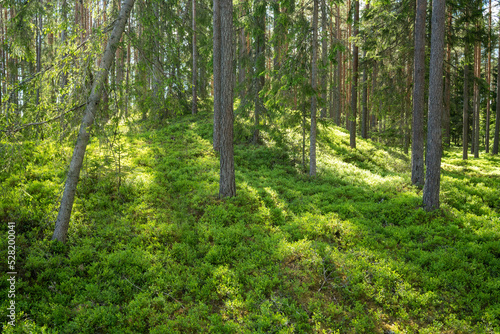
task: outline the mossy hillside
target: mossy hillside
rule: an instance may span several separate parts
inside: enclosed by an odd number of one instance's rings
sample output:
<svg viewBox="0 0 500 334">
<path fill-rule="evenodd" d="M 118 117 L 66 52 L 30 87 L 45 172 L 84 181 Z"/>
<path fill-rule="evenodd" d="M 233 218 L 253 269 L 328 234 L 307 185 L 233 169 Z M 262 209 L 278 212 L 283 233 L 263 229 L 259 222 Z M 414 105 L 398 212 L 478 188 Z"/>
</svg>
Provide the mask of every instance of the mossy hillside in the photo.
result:
<svg viewBox="0 0 500 334">
<path fill-rule="evenodd" d="M 211 123 L 206 113 L 195 117 L 183 117 L 155 129 L 122 133 L 112 150 L 95 139 L 89 147 L 72 216 L 68 244 L 62 245 L 49 241 L 71 149 L 49 141 L 33 151 L 27 142 L 16 147 L 24 150 L 22 161 L 14 161 L 1 173 L 0 216 L 3 222 L 17 221 L 18 293 L 16 300 L 21 321 L 16 330 L 53 333 L 173 333 L 177 332 L 256 333 L 383 333 L 391 330 L 396 333 L 489 333 L 500 331 L 500 236 L 499 219 L 500 159 L 491 156 L 462 162 L 458 150 L 446 151 L 443 162 L 442 210 L 430 214 L 421 209 L 421 190 L 410 186 L 409 158 L 397 150 L 388 150 L 373 141 L 358 140 L 358 150 L 348 149 L 348 133 L 330 125 L 320 127 L 318 176 L 312 180 L 301 170 L 298 148 L 301 139 L 291 132 L 279 143 L 264 133 L 264 145 L 256 146 L 240 143 L 235 146 L 237 197 L 223 201 L 218 199 L 218 159 L 211 147 Z M 3 269 L 1 289 L 7 288 Z M 6 310 L 6 302 L 2 298 L 1 309 Z M 7 239 L 2 237 L 2 253 Z"/>
</svg>

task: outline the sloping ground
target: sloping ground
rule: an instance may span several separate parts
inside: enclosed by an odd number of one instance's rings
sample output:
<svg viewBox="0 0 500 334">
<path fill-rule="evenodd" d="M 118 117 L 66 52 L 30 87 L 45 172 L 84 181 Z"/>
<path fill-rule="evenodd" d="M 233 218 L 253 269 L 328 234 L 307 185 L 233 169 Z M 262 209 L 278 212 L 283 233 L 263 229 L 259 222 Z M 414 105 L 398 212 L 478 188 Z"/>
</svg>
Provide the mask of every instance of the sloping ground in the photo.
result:
<svg viewBox="0 0 500 334">
<path fill-rule="evenodd" d="M 94 141 L 89 148 L 72 217 L 68 245 L 45 241 L 51 234 L 70 150 L 48 142 L 33 151 L 33 143 L 2 147 L 2 154 L 23 149 L 22 159 L 11 159 L 0 175 L 1 256 L 6 259 L 6 221 L 16 221 L 18 276 L 16 301 L 20 332 L 71 333 L 194 333 L 495 333 L 500 331 L 500 158 L 488 157 L 463 163 L 458 152 L 448 151 L 443 162 L 442 211 L 430 214 L 420 208 L 422 191 L 409 185 L 409 158 L 397 151 L 385 150 L 370 141 L 359 140 L 357 151 L 348 149 L 348 134 L 337 128 L 322 128 L 319 139 L 319 176 L 311 180 L 299 170 L 299 140 L 291 132 L 280 147 L 268 143 L 258 147 L 243 144 L 235 145 L 237 197 L 223 202 L 218 199 L 218 160 L 211 147 L 211 125 L 208 114 L 176 120 L 158 129 L 113 138 L 113 149 Z M 7 295 L 6 270 L 2 261 L 0 287 Z M 8 301 L 1 297 L 0 315 L 3 322 Z"/>
</svg>

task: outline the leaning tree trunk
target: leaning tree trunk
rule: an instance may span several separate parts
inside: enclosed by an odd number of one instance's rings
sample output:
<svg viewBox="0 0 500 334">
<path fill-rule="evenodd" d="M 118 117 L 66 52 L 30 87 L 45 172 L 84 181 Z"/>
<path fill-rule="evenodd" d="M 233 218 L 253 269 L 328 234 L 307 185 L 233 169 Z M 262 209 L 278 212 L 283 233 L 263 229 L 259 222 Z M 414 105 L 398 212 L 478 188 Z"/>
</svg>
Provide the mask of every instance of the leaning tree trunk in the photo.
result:
<svg viewBox="0 0 500 334">
<path fill-rule="evenodd" d="M 427 167 L 425 183 L 423 193 L 423 202 L 425 210 L 432 211 L 439 208 L 440 174 L 442 149 L 441 134 L 441 118 L 443 107 L 443 71 L 444 47 L 445 0 L 433 0 L 432 11 L 431 53 L 430 62 L 429 93 L 428 129 L 427 134 L 427 150 L 426 163 Z"/>
<path fill-rule="evenodd" d="M 312 27 L 313 25 L 312 48 L 312 62 L 311 79 L 311 83 L 313 94 L 311 100 L 311 118 L 310 141 L 310 167 L 309 176 L 316 176 L 316 140 L 317 130 L 316 117 L 317 99 L 316 95 L 317 81 L 317 61 L 318 17 L 318 0 L 314 0 L 313 18 Z"/>
<path fill-rule="evenodd" d="M 90 135 L 90 129 L 93 123 L 101 96 L 107 74 L 113 61 L 116 49 L 119 42 L 135 0 L 126 0 L 123 5 L 118 18 L 115 22 L 112 32 L 101 60 L 101 67 L 99 71 L 95 76 L 95 80 L 92 86 L 91 94 L 87 101 L 86 109 L 83 118 L 74 150 L 67 177 L 54 232 L 52 239 L 59 240 L 61 243 L 66 241 L 70 218 L 80 172 L 85 154 L 86 147 L 89 141 Z"/>
<path fill-rule="evenodd" d="M 427 0 L 418 0 L 416 12 L 415 31 L 414 81 L 413 100 L 413 123 L 412 128 L 413 132 L 412 149 L 412 174 L 411 178 L 412 184 L 422 187 L 424 184 L 424 112 L 425 94 L 425 28 Z"/>
</svg>

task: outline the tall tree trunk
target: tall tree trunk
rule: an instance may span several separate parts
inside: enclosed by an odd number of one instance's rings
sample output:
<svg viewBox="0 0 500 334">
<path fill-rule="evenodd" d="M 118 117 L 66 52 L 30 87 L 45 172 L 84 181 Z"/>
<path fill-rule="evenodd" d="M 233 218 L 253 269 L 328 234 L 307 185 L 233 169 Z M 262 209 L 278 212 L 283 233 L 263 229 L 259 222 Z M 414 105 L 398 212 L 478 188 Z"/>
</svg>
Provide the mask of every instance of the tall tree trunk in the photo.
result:
<svg viewBox="0 0 500 334">
<path fill-rule="evenodd" d="M 469 106 L 469 63 L 468 65 L 469 57 L 469 44 L 466 38 L 464 50 L 464 76 L 463 99 L 463 132 L 462 136 L 463 140 L 463 160 L 468 160 L 468 154 L 469 118 L 468 110 Z M 468 23 L 466 23 L 466 32 L 468 29 Z"/>
<path fill-rule="evenodd" d="M 477 158 L 479 157 L 479 137 L 480 133 L 479 130 L 480 124 L 479 119 L 480 105 L 480 101 L 479 82 L 481 74 L 480 72 L 481 68 L 481 42 L 476 40 L 474 47 L 474 98 L 473 104 L 474 106 L 474 122 L 473 141 L 474 157 Z"/>
<path fill-rule="evenodd" d="M 273 68 L 276 78 L 278 85 L 281 85 L 280 81 L 281 81 L 280 67 L 281 65 L 281 45 L 283 36 L 282 31 L 282 26 L 280 23 L 280 4 L 278 0 L 273 3 L 273 13 L 274 19 L 273 17 L 274 50 L 273 64 Z"/>
<path fill-rule="evenodd" d="M 353 77 L 351 89 L 351 110 L 350 133 L 350 148 L 356 148 L 356 130 L 357 106 L 358 98 L 357 100 L 358 82 L 358 47 L 354 41 L 353 46 Z M 358 34 L 359 28 L 359 0 L 355 0 L 355 8 L 353 26 L 354 24 L 354 30 L 353 37 L 356 38 Z"/>
<path fill-rule="evenodd" d="M 262 73 L 265 72 L 265 60 L 266 62 L 265 53 L 266 11 L 266 1 L 260 0 L 256 2 L 255 11 L 257 16 L 256 20 L 257 24 L 255 42 L 256 44 L 255 49 L 256 53 L 255 57 L 255 67 L 257 72 L 255 75 L 255 105 L 254 120 L 253 143 L 258 145 L 259 139 L 259 131 L 260 117 L 263 112 L 263 102 L 260 93 L 265 84 L 265 75 Z"/>
<path fill-rule="evenodd" d="M 339 126 L 341 125 L 341 110 L 342 112 L 341 103 L 341 74 L 340 76 L 342 64 L 340 48 L 338 48 L 336 54 L 336 58 L 337 62 L 336 67 L 336 84 L 334 94 L 334 99 L 336 106 L 335 105 L 336 111 L 336 125 Z M 340 24 L 340 13 L 339 4 L 335 4 L 337 10 L 337 14 L 335 18 L 336 30 L 336 37 L 337 35 L 336 42 L 339 43 L 341 35 Z"/>
<path fill-rule="evenodd" d="M 221 76 L 220 99 L 221 103 L 220 132 L 220 178 L 219 197 L 222 198 L 236 196 L 234 157 L 233 142 L 233 87 L 234 83 L 233 76 L 233 0 L 219 0 L 220 12 L 221 60 L 220 70 Z"/>
<path fill-rule="evenodd" d="M 221 117 L 221 103 L 222 105 L 221 96 L 221 31 L 220 27 L 221 23 L 220 10 L 219 2 L 224 0 L 214 0 L 213 3 L 213 77 L 214 105 L 214 118 L 213 141 L 213 147 L 215 151 L 219 151 L 220 147 L 221 129 L 220 131 Z"/>
<path fill-rule="evenodd" d="M 495 126 L 494 141 L 492 150 L 492 154 L 497 155 L 499 151 L 500 131 L 500 58 L 499 56 L 498 62 L 497 69 L 498 67 L 497 82 L 497 92 L 496 113 Z M 499 51 L 500 49 L 500 40 L 499 42 Z"/>
<path fill-rule="evenodd" d="M 134 3 L 134 0 L 126 0 L 123 5 L 118 18 L 115 22 L 113 29 L 102 58 L 101 67 L 95 78 L 90 95 L 88 99 L 85 111 L 75 147 L 70 165 L 63 195 L 52 239 L 59 240 L 61 243 L 66 241 L 70 218 L 78 181 L 86 149 L 90 136 L 90 129 L 93 123 L 104 86 L 104 82 L 114 57 L 117 45 L 125 28 L 126 22 Z"/>
<path fill-rule="evenodd" d="M 321 111 L 321 118 L 325 118 L 327 114 L 327 105 L 326 101 L 327 83 L 326 79 L 327 75 L 327 36 L 328 38 L 327 31 L 327 15 L 326 0 L 322 0 L 321 6 L 322 14 L 321 13 L 322 21 L 322 68 L 321 83 L 322 103 L 323 103 Z"/>
<path fill-rule="evenodd" d="M 424 206 L 427 211 L 432 211 L 439 208 L 440 174 L 442 149 L 441 134 L 441 118 L 443 106 L 443 71 L 444 49 L 445 8 L 446 0 L 433 0 L 432 4 L 431 47 L 430 64 L 429 87 L 429 104 L 428 119 L 426 168 L 426 176 L 423 194 L 423 202 Z"/>
<path fill-rule="evenodd" d="M 488 36 L 488 47 L 487 52 L 488 56 L 487 71 L 486 78 L 487 76 L 487 88 L 486 111 L 486 117 L 485 140 L 485 152 L 489 154 L 490 130 L 490 109 L 491 73 L 491 41 L 492 11 L 491 0 L 489 0 L 489 16 L 488 20 L 489 22 L 488 27 L 489 31 Z"/>
<path fill-rule="evenodd" d="M 448 10 L 448 27 L 447 31 L 448 39 L 447 43 L 446 60 L 445 80 L 444 97 L 444 110 L 442 123 L 444 139 L 444 145 L 450 146 L 450 123 L 451 91 L 451 79 L 450 81 L 451 73 L 451 40 L 452 18 L 451 5 Z"/>
<path fill-rule="evenodd" d="M 413 132 L 412 145 L 412 184 L 416 185 L 420 187 L 424 185 L 424 115 L 425 93 L 425 26 L 426 18 L 427 0 L 417 0 L 415 27 L 414 76 L 413 101 L 413 113 L 412 128 Z"/>
<path fill-rule="evenodd" d="M 197 102 L 197 70 L 198 72 L 197 63 L 197 46 L 196 37 L 197 39 L 196 32 L 196 0 L 192 0 L 192 39 L 192 55 L 193 59 L 192 74 L 192 114 L 195 115 L 198 109 Z"/>
<path fill-rule="evenodd" d="M 362 121 L 361 128 L 362 138 L 366 139 L 368 136 L 367 137 L 368 131 L 368 103 L 367 99 L 368 97 L 367 74 L 366 50 L 364 50 L 363 55 L 363 66 L 362 99 Z"/>
<path fill-rule="evenodd" d="M 317 71 L 318 27 L 318 0 L 313 0 L 314 2 L 312 24 L 313 29 L 312 44 L 312 60 L 311 79 L 311 83 L 313 94 L 311 100 L 311 118 L 310 141 L 310 165 L 309 176 L 316 176 L 316 144 L 317 126 L 316 121 L 317 95 L 316 91 L 317 87 Z"/>
<path fill-rule="evenodd" d="M 246 69 L 245 63 L 247 55 L 246 42 L 246 33 L 243 25 L 240 29 L 239 44 L 239 51 L 238 72 L 239 76 L 238 77 L 238 84 L 240 99 L 240 103 L 244 105 L 244 100 L 246 93 L 245 80 L 246 82 Z M 243 15 L 247 14 L 243 11 Z"/>
</svg>

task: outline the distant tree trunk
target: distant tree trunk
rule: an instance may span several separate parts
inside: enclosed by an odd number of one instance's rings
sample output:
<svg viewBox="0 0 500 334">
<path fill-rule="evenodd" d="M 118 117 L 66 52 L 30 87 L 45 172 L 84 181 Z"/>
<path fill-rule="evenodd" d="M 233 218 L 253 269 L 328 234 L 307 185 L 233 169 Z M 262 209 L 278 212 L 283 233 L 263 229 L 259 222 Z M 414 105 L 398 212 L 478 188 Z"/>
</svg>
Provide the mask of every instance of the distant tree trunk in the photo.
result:
<svg viewBox="0 0 500 334">
<path fill-rule="evenodd" d="M 221 103 L 222 105 L 221 96 L 221 33 L 220 24 L 221 26 L 220 7 L 219 2 L 224 0 L 214 0 L 213 3 L 213 75 L 214 105 L 214 119 L 213 142 L 213 147 L 215 151 L 220 151 L 220 140 L 221 136 L 220 132 L 221 116 Z"/>
<path fill-rule="evenodd" d="M 335 73 L 336 77 L 336 82 L 334 94 L 334 100 L 336 111 L 335 115 L 336 119 L 336 125 L 339 126 L 341 125 L 341 112 L 342 108 L 341 107 L 341 74 L 340 76 L 341 70 L 341 53 L 338 47 L 336 54 L 336 59 L 337 61 Z M 337 37 L 335 42 L 339 43 L 341 35 L 340 24 L 340 19 L 339 4 L 335 4 L 337 10 L 337 14 L 335 18 L 336 30 Z"/>
<path fill-rule="evenodd" d="M 443 128 L 444 140 L 444 145 L 450 147 L 450 123 L 451 91 L 451 79 L 450 81 L 451 73 L 451 65 L 450 67 L 451 59 L 451 38 L 452 20 L 452 16 L 451 7 L 449 7 L 448 14 L 448 38 L 446 56 L 445 84 L 444 93 L 444 110 L 442 124 Z"/>
<path fill-rule="evenodd" d="M 255 42 L 256 43 L 255 48 L 256 53 L 255 58 L 255 67 L 257 72 L 255 76 L 255 105 L 254 120 L 253 143 L 258 145 L 259 139 L 259 131 L 260 117 L 263 112 L 263 104 L 261 96 L 260 98 L 260 93 L 265 84 L 265 76 L 263 73 L 265 70 L 265 51 L 266 11 L 266 1 L 260 0 L 255 2 L 255 11 L 257 16 L 256 20 L 257 24 Z"/>
<path fill-rule="evenodd" d="M 41 62 L 42 44 L 42 40 L 43 22 L 41 13 L 37 13 L 37 26 L 36 53 L 36 71 L 38 74 L 41 70 Z M 38 106 L 40 102 L 40 88 L 37 88 L 36 93 L 36 105 Z M 37 112 L 37 116 L 38 118 L 38 114 Z"/>
<path fill-rule="evenodd" d="M 243 25 L 240 30 L 239 43 L 239 51 L 238 72 L 239 76 L 238 77 L 238 84 L 240 99 L 240 103 L 244 103 L 243 101 L 245 97 L 246 93 L 245 85 L 246 77 L 246 73 L 245 62 L 247 54 L 246 43 L 246 35 L 245 30 Z"/>
<path fill-rule="evenodd" d="M 367 137 L 368 131 L 368 104 L 367 106 L 368 101 L 367 100 L 368 96 L 367 77 L 367 69 L 366 54 L 366 50 L 364 50 L 363 55 L 363 66 L 362 99 L 362 121 L 361 128 L 362 138 L 366 139 L 368 136 Z"/>
<path fill-rule="evenodd" d="M 70 218 L 78 181 L 86 149 L 90 136 L 90 129 L 93 123 L 107 75 L 114 57 L 117 46 L 125 27 L 126 22 L 134 3 L 134 0 L 126 0 L 123 5 L 118 18 L 115 23 L 102 58 L 101 64 L 101 68 L 95 77 L 90 96 L 87 101 L 86 109 L 83 118 L 75 147 L 69 169 L 54 232 L 52 239 L 57 240 L 64 243 L 66 241 Z"/>
<path fill-rule="evenodd" d="M 341 118 L 342 108 L 342 97 L 341 99 L 342 91 L 342 77 L 341 75 L 343 72 L 342 55 L 338 47 L 336 55 L 337 65 L 337 81 L 336 90 L 337 94 L 334 98 L 337 104 L 336 122 L 337 126 L 341 126 L 342 122 Z M 340 43 L 342 36 L 340 25 L 340 6 L 336 2 L 335 6 L 336 10 L 335 20 L 336 30 L 336 43 Z"/>
<path fill-rule="evenodd" d="M 412 128 L 413 132 L 412 149 L 412 184 L 422 187 L 424 184 L 424 115 L 425 93 L 425 26 L 426 18 L 427 0 L 417 0 L 415 27 L 414 76 L 413 101 L 413 123 Z"/>
<path fill-rule="evenodd" d="M 312 45 L 312 58 L 311 81 L 311 85 L 313 90 L 313 94 L 311 100 L 311 119 L 310 142 L 310 167 L 309 174 L 311 177 L 316 175 L 316 143 L 317 127 L 316 120 L 317 96 L 316 92 L 317 86 L 317 66 L 318 22 L 318 0 L 313 0 L 314 2 L 312 24 L 313 28 Z"/>
<path fill-rule="evenodd" d="M 442 147 L 441 136 L 441 119 L 443 104 L 443 71 L 444 49 L 445 0 L 433 0 L 432 6 L 431 45 L 430 65 L 429 88 L 428 130 L 427 135 L 426 178 L 423 193 L 423 202 L 424 206 L 427 211 L 432 211 L 439 208 L 440 175 Z"/>
<path fill-rule="evenodd" d="M 234 83 L 233 76 L 233 0 L 219 0 L 220 10 L 221 59 L 220 71 L 221 75 L 220 98 L 221 103 L 220 132 L 220 178 L 219 197 L 222 198 L 236 196 L 234 157 L 233 142 L 233 87 Z"/>
<path fill-rule="evenodd" d="M 353 77 L 351 89 L 351 110 L 350 133 L 350 148 L 356 148 L 356 128 L 357 108 L 357 104 L 358 68 L 358 47 L 354 41 L 353 46 Z M 358 34 L 359 28 L 359 0 L 355 0 L 355 8 L 353 26 L 354 24 L 354 31 L 353 36 L 355 39 Z"/>
<path fill-rule="evenodd" d="M 496 113 L 495 126 L 494 141 L 493 145 L 492 154 L 496 155 L 499 153 L 500 129 L 500 58 L 499 56 L 497 68 L 498 69 L 497 73 L 497 94 Z M 500 33 L 499 35 L 499 55 L 500 53 Z"/>
<path fill-rule="evenodd" d="M 367 139 L 368 137 L 368 126 L 369 128 L 368 121 L 369 123 L 368 114 L 368 97 L 367 68 L 368 66 L 366 57 L 368 53 L 364 49 L 363 56 L 363 66 L 362 99 L 362 128 L 361 130 L 362 138 Z M 366 4 L 365 11 L 369 10 L 370 3 L 368 1 Z"/>
<path fill-rule="evenodd" d="M 321 118 L 325 118 L 327 114 L 327 105 L 326 101 L 327 83 L 326 79 L 327 75 L 327 33 L 327 15 L 326 0 L 322 0 L 321 6 L 322 12 L 321 16 L 322 18 L 322 68 L 321 83 L 322 101 L 323 105 L 321 111 Z"/>
<path fill-rule="evenodd" d="M 195 115 L 198 109 L 197 102 L 197 70 L 198 72 L 197 63 L 197 43 L 196 38 L 197 40 L 196 31 L 196 0 L 192 0 L 192 45 L 192 55 L 193 59 L 192 74 L 192 114 Z"/>
<path fill-rule="evenodd" d="M 468 112 L 469 102 L 469 67 L 468 63 L 469 57 L 469 44 L 466 39 L 464 50 L 464 76 L 463 99 L 463 135 L 462 133 L 463 141 L 463 160 L 468 160 L 468 142 L 469 118 Z M 468 29 L 468 23 L 466 23 L 466 32 Z"/>
<path fill-rule="evenodd" d="M 371 107 L 372 113 L 371 111 L 370 129 L 376 131 L 377 129 L 377 119 L 375 111 L 376 101 L 374 98 L 375 96 L 375 89 L 377 81 L 378 67 L 378 63 L 374 60 L 372 78 L 371 97 L 370 102 L 371 100 Z"/>
<path fill-rule="evenodd" d="M 489 15 L 488 19 L 489 23 L 488 27 L 489 31 L 488 36 L 488 46 L 487 53 L 488 57 L 487 70 L 487 89 L 486 110 L 486 117 L 485 140 L 485 152 L 489 154 L 490 130 L 490 113 L 491 79 L 491 41 L 492 11 L 491 0 L 489 0 Z"/>
<path fill-rule="evenodd" d="M 273 12 L 274 18 L 273 22 L 274 26 L 273 25 L 274 32 L 273 30 L 274 38 L 274 50 L 273 67 L 278 85 L 280 85 L 281 77 L 280 71 L 281 63 L 281 48 L 283 36 L 282 31 L 282 24 L 279 22 L 281 13 L 280 4 L 278 0 L 273 3 Z"/>
<path fill-rule="evenodd" d="M 473 103 L 474 107 L 474 120 L 473 143 L 474 157 L 479 159 L 479 136 L 480 134 L 479 130 L 480 122 L 479 124 L 480 101 L 479 82 L 481 75 L 480 71 L 481 69 L 481 42 L 476 40 L 474 47 L 474 99 Z"/>
</svg>

